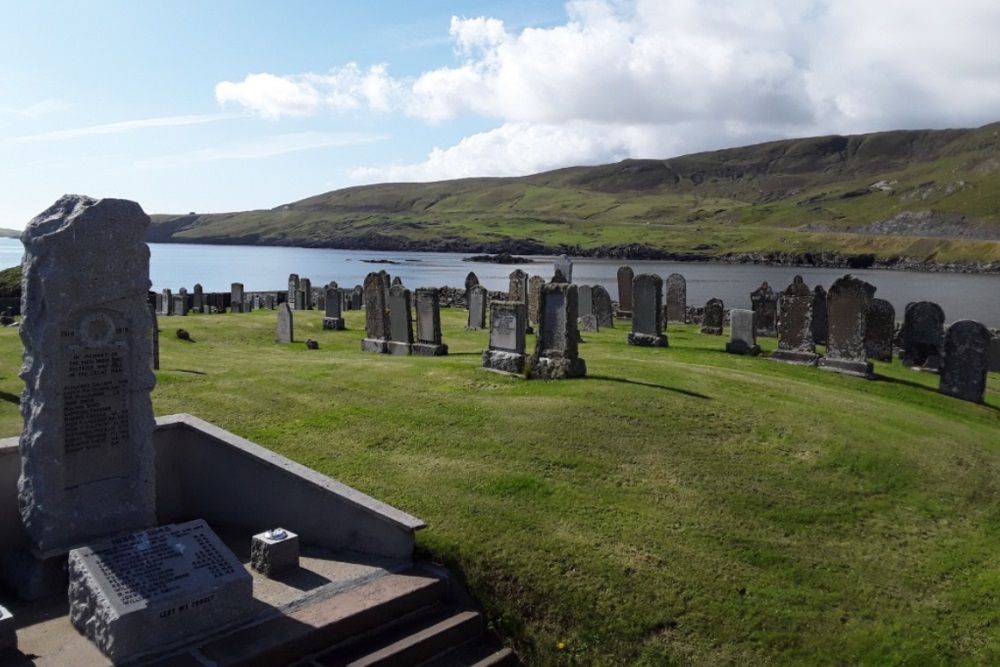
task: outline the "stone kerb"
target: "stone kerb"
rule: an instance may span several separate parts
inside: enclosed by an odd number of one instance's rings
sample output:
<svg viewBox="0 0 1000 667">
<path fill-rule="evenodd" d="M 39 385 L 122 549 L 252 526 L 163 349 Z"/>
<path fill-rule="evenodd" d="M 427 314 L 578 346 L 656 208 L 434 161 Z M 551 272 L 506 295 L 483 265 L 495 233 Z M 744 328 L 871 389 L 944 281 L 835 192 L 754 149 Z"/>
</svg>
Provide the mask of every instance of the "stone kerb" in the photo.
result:
<svg viewBox="0 0 1000 667">
<path fill-rule="evenodd" d="M 526 306 L 523 302 L 493 301 L 490 305 L 490 328 L 489 349 L 483 352 L 483 368 L 504 373 L 522 375 L 525 367 L 525 322 L 527 318 Z"/>
<path fill-rule="evenodd" d="M 777 333 L 779 347 L 767 357 L 773 360 L 795 365 L 815 365 L 820 357 L 815 350 L 813 319 L 815 299 L 815 293 L 806 286 L 801 276 L 796 275 L 792 283 L 779 297 Z"/>
<path fill-rule="evenodd" d="M 411 291 L 399 283 L 391 286 L 389 293 L 389 316 L 390 338 L 387 346 L 389 354 L 398 355 L 408 355 L 412 353 L 413 337 L 413 320 L 411 306 Z"/>
<path fill-rule="evenodd" d="M 541 309 L 534 353 L 528 360 L 530 378 L 554 379 L 577 378 L 586 376 L 586 365 L 584 360 L 579 357 L 578 350 L 579 333 L 577 324 L 578 314 L 578 300 L 577 287 L 569 283 L 551 283 L 543 285 L 540 296 Z"/>
<path fill-rule="evenodd" d="M 662 299 L 663 299 L 662 279 L 654 274 L 639 274 L 634 277 L 631 290 L 632 304 L 632 329 L 627 335 L 627 344 L 648 347 L 668 347 L 668 340 L 664 330 Z"/>
<path fill-rule="evenodd" d="M 154 423 L 150 393 L 156 381 L 152 369 L 151 324 L 147 303 L 149 280 L 149 250 L 143 240 L 149 219 L 136 202 L 73 196 L 65 196 L 29 223 L 21 238 L 24 245 L 21 337 L 24 347 L 21 377 L 26 384 L 20 407 L 25 422 L 21 437 L 22 471 L 18 487 L 22 520 L 38 555 L 43 557 L 64 553 L 70 548 L 96 537 L 148 527 L 155 523 L 155 476 L 151 436 Z"/>
<path fill-rule="evenodd" d="M 945 336 L 943 346 L 943 358 L 940 372 L 939 391 L 944 394 L 968 401 L 980 403 L 984 402 L 992 338 L 989 329 L 979 322 L 972 320 L 960 320 L 949 327 Z"/>
<path fill-rule="evenodd" d="M 435 288 L 419 288 L 415 290 L 417 337 L 411 348 L 414 354 L 424 356 L 442 356 L 448 354 L 448 346 L 442 343 L 440 308 L 440 291 Z"/>
<path fill-rule="evenodd" d="M 867 361 L 866 348 L 867 315 L 869 302 L 874 292 L 874 287 L 862 280 L 846 275 L 834 282 L 827 295 L 827 303 L 829 323 L 828 341 L 826 353 L 818 362 L 819 368 L 868 379 L 874 378 L 873 365 Z"/>
</svg>

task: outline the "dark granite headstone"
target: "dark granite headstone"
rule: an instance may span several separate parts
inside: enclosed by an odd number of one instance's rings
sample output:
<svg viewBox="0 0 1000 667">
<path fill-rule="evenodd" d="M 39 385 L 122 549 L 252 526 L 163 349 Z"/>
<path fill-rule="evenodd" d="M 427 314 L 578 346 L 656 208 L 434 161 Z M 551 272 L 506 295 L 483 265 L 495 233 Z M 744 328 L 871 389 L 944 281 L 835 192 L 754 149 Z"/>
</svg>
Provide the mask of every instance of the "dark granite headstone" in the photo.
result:
<svg viewBox="0 0 1000 667">
<path fill-rule="evenodd" d="M 448 346 L 442 343 L 440 311 L 440 295 L 439 290 L 432 288 L 419 288 L 415 291 L 417 340 L 412 344 L 412 352 L 417 355 L 428 356 L 442 356 L 447 354 Z"/>
<path fill-rule="evenodd" d="M 893 341 L 895 334 L 895 310 L 891 303 L 882 299 L 873 298 L 870 302 L 867 315 L 866 348 L 868 358 L 891 363 L 893 355 Z"/>
<path fill-rule="evenodd" d="M 668 339 L 664 334 L 663 309 L 662 305 L 663 291 L 662 279 L 656 274 L 639 274 L 634 277 L 631 293 L 633 298 L 632 309 L 632 329 L 627 336 L 627 341 L 629 345 L 664 347 L 668 347 Z"/>
<path fill-rule="evenodd" d="M 625 318 L 631 317 L 633 308 L 633 287 L 635 275 L 632 268 L 628 266 L 623 266 L 618 269 L 617 274 L 617 279 L 619 299 L 618 315 Z"/>
<path fill-rule="evenodd" d="M 684 276 L 678 273 L 674 273 L 669 275 L 665 282 L 666 287 L 667 315 L 667 322 L 685 323 L 687 311 L 686 286 L 686 280 Z"/>
<path fill-rule="evenodd" d="M 899 360 L 905 366 L 937 370 L 940 366 L 944 333 L 945 314 L 938 304 L 926 301 L 908 303 L 905 309 L 903 325 L 899 334 Z"/>
<path fill-rule="evenodd" d="M 765 280 L 758 289 L 751 293 L 751 299 L 752 309 L 755 314 L 755 321 L 758 335 L 764 337 L 777 337 L 777 296 Z"/>
<path fill-rule="evenodd" d="M 343 330 L 345 327 L 342 311 L 343 300 L 343 291 L 336 287 L 327 287 L 325 291 L 324 316 L 321 327 L 325 330 Z"/>
<path fill-rule="evenodd" d="M 192 305 L 192 309 L 197 313 L 202 313 L 205 304 L 204 297 L 203 288 L 201 284 L 195 284 L 193 288 Z"/>
<path fill-rule="evenodd" d="M 609 293 L 602 285 L 594 285 L 592 293 L 593 314 L 597 317 L 598 325 L 603 328 L 614 328 L 614 313 L 612 301 Z"/>
<path fill-rule="evenodd" d="M 820 368 L 869 379 L 873 377 L 873 365 L 867 361 L 866 340 L 868 306 L 874 289 L 871 285 L 847 274 L 834 282 L 827 295 L 827 304 L 829 324 L 828 341 L 826 353 L 817 363 Z"/>
<path fill-rule="evenodd" d="M 300 280 L 298 274 L 290 274 L 288 280 L 287 296 L 286 301 L 292 309 L 298 309 L 297 304 L 301 302 L 297 296 L 300 290 Z"/>
<path fill-rule="evenodd" d="M 366 336 L 361 342 L 361 349 L 365 351 L 383 353 L 388 352 L 389 324 L 388 312 L 381 274 L 372 272 L 367 275 L 364 282 L 364 296 L 366 327 Z"/>
<path fill-rule="evenodd" d="M 244 285 L 241 283 L 235 282 L 231 284 L 231 310 L 234 312 L 242 312 L 242 305 L 244 301 Z"/>
<path fill-rule="evenodd" d="M 813 291 L 813 338 L 814 344 L 823 345 L 827 344 L 828 332 L 827 297 L 825 289 L 821 285 L 817 285 Z"/>
<path fill-rule="evenodd" d="M 724 304 L 722 300 L 715 298 L 711 298 L 705 305 L 701 330 L 701 334 L 717 335 L 721 335 L 723 331 L 725 314 Z"/>
<path fill-rule="evenodd" d="M 413 335 L 413 328 L 410 290 L 400 284 L 395 284 L 390 288 L 389 297 L 389 313 L 390 339 L 388 343 L 388 353 L 396 355 L 408 355 L 412 353 Z"/>
<path fill-rule="evenodd" d="M 940 392 L 960 399 L 980 403 L 984 402 L 992 337 L 988 329 L 981 323 L 971 320 L 960 320 L 949 327 L 944 339 L 939 388 Z"/>
<path fill-rule="evenodd" d="M 558 379 L 583 377 L 586 373 L 586 364 L 578 355 L 579 332 L 577 328 L 578 311 L 577 306 L 577 287 L 567 282 L 554 282 L 543 285 L 541 293 L 541 311 L 534 354 L 529 358 L 528 363 L 530 369 L 529 376 L 533 378 Z"/>
<path fill-rule="evenodd" d="M 590 315 L 594 313 L 593 304 L 593 287 L 589 285 L 580 285 L 577 290 L 578 294 L 578 311 L 581 318 L 586 315 Z"/>
<path fill-rule="evenodd" d="M 796 275 L 792 283 L 779 297 L 777 333 L 779 347 L 771 353 L 768 358 L 780 362 L 798 365 L 816 365 L 820 356 L 816 353 L 813 335 L 813 324 L 815 293 L 806 286 L 801 276 Z"/>
</svg>

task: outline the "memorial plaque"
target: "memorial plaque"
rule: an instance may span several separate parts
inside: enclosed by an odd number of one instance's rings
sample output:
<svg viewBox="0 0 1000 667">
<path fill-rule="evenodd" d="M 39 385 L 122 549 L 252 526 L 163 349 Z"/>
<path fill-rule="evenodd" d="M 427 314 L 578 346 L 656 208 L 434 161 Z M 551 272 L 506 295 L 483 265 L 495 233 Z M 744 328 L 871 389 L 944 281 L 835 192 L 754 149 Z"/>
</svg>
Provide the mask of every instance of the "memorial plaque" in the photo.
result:
<svg viewBox="0 0 1000 667">
<path fill-rule="evenodd" d="M 73 625 L 116 663 L 131 660 L 195 637 L 217 631 L 253 614 L 252 577 L 202 519 L 182 524 L 163 526 L 108 539 L 69 551 L 69 585 L 70 619 Z"/>
</svg>

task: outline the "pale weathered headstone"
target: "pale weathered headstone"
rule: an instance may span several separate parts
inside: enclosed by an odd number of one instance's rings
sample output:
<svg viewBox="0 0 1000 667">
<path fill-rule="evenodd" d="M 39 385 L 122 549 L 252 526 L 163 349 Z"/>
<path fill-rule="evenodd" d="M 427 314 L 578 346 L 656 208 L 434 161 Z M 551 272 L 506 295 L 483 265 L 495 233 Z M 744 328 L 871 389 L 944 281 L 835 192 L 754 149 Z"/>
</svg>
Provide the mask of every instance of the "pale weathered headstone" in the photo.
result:
<svg viewBox="0 0 1000 667">
<path fill-rule="evenodd" d="M 765 280 L 758 289 L 751 293 L 751 300 L 752 308 L 755 314 L 755 321 L 757 329 L 757 334 L 763 337 L 777 337 L 777 296 Z"/>
<path fill-rule="evenodd" d="M 594 285 L 592 294 L 593 312 L 597 318 L 599 326 L 605 328 L 614 328 L 614 313 L 613 304 L 609 293 L 602 285 Z"/>
<path fill-rule="evenodd" d="M 442 342 L 440 311 L 440 294 L 438 289 L 432 288 L 418 288 L 415 292 L 415 301 L 417 337 L 411 348 L 413 354 L 425 356 L 442 356 L 447 354 L 448 346 Z"/>
<path fill-rule="evenodd" d="M 813 322 L 815 293 L 808 288 L 801 276 L 796 275 L 792 283 L 780 296 L 779 301 L 777 330 L 778 346 L 767 358 L 794 365 L 816 365 L 820 356 L 816 353 L 813 335 Z"/>
<path fill-rule="evenodd" d="M 666 294 L 667 322 L 682 323 L 686 323 L 687 311 L 686 286 L 686 280 L 683 275 L 676 273 L 672 273 L 665 280 Z"/>
<path fill-rule="evenodd" d="M 298 275 L 293 273 L 289 275 L 287 286 L 287 292 L 286 301 L 292 309 L 297 309 L 296 305 L 298 298 L 297 296 L 300 290 L 300 280 Z"/>
<path fill-rule="evenodd" d="M 351 291 L 351 309 L 358 310 L 364 308 L 364 291 L 362 285 L 358 285 Z"/>
<path fill-rule="evenodd" d="M 20 375 L 26 386 L 20 402 L 24 423 L 20 441 L 22 471 L 19 483 L 19 505 L 24 526 L 37 554 L 43 558 L 65 552 L 68 548 L 98 537 L 153 526 L 156 515 L 152 434 L 154 423 L 150 393 L 154 385 L 150 342 L 152 321 L 148 312 L 149 251 L 143 240 L 150 219 L 134 201 L 65 196 L 30 222 L 21 237 L 24 247 L 21 339 L 25 347 Z"/>
<path fill-rule="evenodd" d="M 163 305 L 161 313 L 168 316 L 172 314 L 174 305 L 172 292 L 168 287 L 162 290 L 162 301 Z"/>
<path fill-rule="evenodd" d="M 867 361 L 866 346 L 867 315 L 869 301 L 874 290 L 872 286 L 865 282 L 846 274 L 833 283 L 827 295 L 827 304 L 829 324 L 828 341 L 825 355 L 818 362 L 818 366 L 823 369 L 864 378 L 873 378 L 873 365 Z"/>
<path fill-rule="evenodd" d="M 725 348 L 728 353 L 747 355 L 756 355 L 760 353 L 760 348 L 756 341 L 756 333 L 754 323 L 754 314 L 752 310 L 740 309 L 731 309 L 730 314 L 731 337 Z"/>
<path fill-rule="evenodd" d="M 367 275 L 364 282 L 364 295 L 366 330 L 366 336 L 361 342 L 361 351 L 384 353 L 388 351 L 389 323 L 387 304 L 381 274 L 372 272 Z"/>
<path fill-rule="evenodd" d="M 633 299 L 632 306 L 632 329 L 627 335 L 627 341 L 629 345 L 664 347 L 668 347 L 668 340 L 664 332 L 664 315 L 662 306 L 663 290 L 662 279 L 656 274 L 639 274 L 634 277 L 630 295 Z"/>
<path fill-rule="evenodd" d="M 187 316 L 188 312 L 187 301 L 187 296 L 183 294 L 177 294 L 179 295 L 174 295 L 173 300 L 172 315 Z"/>
<path fill-rule="evenodd" d="M 909 303 L 905 308 L 903 325 L 899 334 L 899 343 L 900 347 L 899 360 L 905 366 L 937 370 L 940 366 L 944 333 L 945 314 L 938 304 L 926 301 Z"/>
<path fill-rule="evenodd" d="M 950 325 L 944 339 L 942 364 L 940 371 L 939 392 L 964 400 L 980 403 L 984 402 L 992 335 L 984 325 L 974 320 L 961 320 Z"/>
<path fill-rule="evenodd" d="M 339 288 L 327 286 L 325 293 L 324 314 L 322 325 L 323 330 L 344 330 L 345 324 L 342 313 L 343 293 Z"/>
<path fill-rule="evenodd" d="M 561 273 L 564 282 L 572 283 L 572 279 L 573 263 L 570 257 L 566 254 L 560 254 L 554 264 L 554 273 L 556 272 Z"/>
<path fill-rule="evenodd" d="M 294 326 L 292 309 L 288 303 L 283 303 L 279 305 L 277 316 L 277 333 L 276 342 L 285 344 L 294 342 Z"/>
<path fill-rule="evenodd" d="M 716 298 L 712 298 L 705 304 L 701 330 L 701 334 L 720 335 L 723 333 L 725 312 L 723 301 Z"/>
<path fill-rule="evenodd" d="M 893 355 L 893 341 L 895 334 L 895 310 L 891 303 L 882 299 L 872 298 L 870 302 L 866 323 L 866 346 L 867 356 L 872 359 L 891 363 Z"/>
<path fill-rule="evenodd" d="M 486 313 L 488 298 L 488 292 L 486 288 L 477 284 L 470 287 L 467 293 L 468 311 L 468 322 L 465 330 L 473 331 L 482 329 L 486 327 Z"/>
<path fill-rule="evenodd" d="M 528 360 L 531 378 L 555 379 L 576 378 L 586 376 L 586 365 L 584 360 L 579 357 L 578 350 L 579 332 L 577 326 L 577 287 L 567 282 L 556 282 L 543 285 L 541 293 L 541 310 L 534 354 Z"/>
<path fill-rule="evenodd" d="M 412 353 L 413 335 L 413 327 L 411 305 L 411 291 L 400 283 L 392 286 L 389 293 L 389 313 L 390 339 L 388 343 L 388 353 L 396 355 L 408 355 Z"/>
<path fill-rule="evenodd" d="M 489 349 L 483 352 L 483 368 L 495 371 L 514 374 L 522 374 L 525 366 L 525 337 L 527 313 L 525 304 L 521 302 L 492 301 L 490 305 L 490 328 Z"/>
<path fill-rule="evenodd" d="M 813 291 L 814 296 L 813 301 L 813 340 L 816 345 L 826 345 L 828 337 L 828 320 L 826 291 L 821 285 L 817 285 Z"/>
<path fill-rule="evenodd" d="M 632 268 L 628 266 L 621 266 L 617 272 L 617 279 L 619 300 L 618 315 L 625 318 L 631 317 L 633 308 L 633 284 L 635 276 Z"/>
<path fill-rule="evenodd" d="M 589 285 L 580 285 L 577 290 L 578 294 L 578 312 L 580 318 L 594 313 L 593 304 L 593 287 Z"/>
</svg>

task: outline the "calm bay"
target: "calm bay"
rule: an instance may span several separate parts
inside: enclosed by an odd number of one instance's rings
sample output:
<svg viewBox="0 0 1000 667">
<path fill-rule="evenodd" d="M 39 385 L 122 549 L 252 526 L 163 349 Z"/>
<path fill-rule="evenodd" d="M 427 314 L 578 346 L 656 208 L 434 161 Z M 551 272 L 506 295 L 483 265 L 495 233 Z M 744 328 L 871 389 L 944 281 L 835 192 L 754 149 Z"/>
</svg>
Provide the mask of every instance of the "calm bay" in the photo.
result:
<svg viewBox="0 0 1000 667">
<path fill-rule="evenodd" d="M 425 286 L 463 286 L 467 272 L 474 271 L 482 284 L 491 290 L 507 290 L 509 274 L 516 268 L 550 279 L 554 257 L 532 257 L 533 263 L 510 265 L 465 262 L 467 255 L 443 253 L 359 251 L 282 247 L 206 245 L 202 244 L 149 244 L 151 255 L 150 273 L 153 290 L 188 288 L 199 282 L 206 292 L 229 291 L 232 282 L 242 282 L 247 291 L 276 291 L 285 289 L 291 272 L 310 279 L 315 287 L 335 281 L 343 288 L 360 284 L 368 272 L 384 269 L 410 288 Z M 784 290 L 798 273 L 811 288 L 820 283 L 827 289 L 847 269 L 789 267 L 735 264 L 613 260 L 574 258 L 573 279 L 576 284 L 602 284 L 616 300 L 618 295 L 616 274 L 619 266 L 630 265 L 636 273 L 655 273 L 664 278 L 674 272 L 686 276 L 688 304 L 701 306 L 710 298 L 721 298 L 727 307 L 750 308 L 750 293 L 766 280 L 775 291 Z M 991 327 L 1000 327 L 1000 275 L 852 270 L 852 274 L 878 287 L 876 296 L 892 302 L 900 321 L 907 302 L 929 300 L 941 305 L 949 322 L 973 318 Z M 19 265 L 24 248 L 17 239 L 0 239 L 0 268 Z"/>
</svg>

